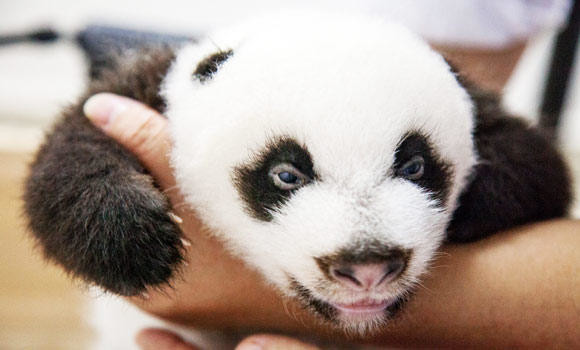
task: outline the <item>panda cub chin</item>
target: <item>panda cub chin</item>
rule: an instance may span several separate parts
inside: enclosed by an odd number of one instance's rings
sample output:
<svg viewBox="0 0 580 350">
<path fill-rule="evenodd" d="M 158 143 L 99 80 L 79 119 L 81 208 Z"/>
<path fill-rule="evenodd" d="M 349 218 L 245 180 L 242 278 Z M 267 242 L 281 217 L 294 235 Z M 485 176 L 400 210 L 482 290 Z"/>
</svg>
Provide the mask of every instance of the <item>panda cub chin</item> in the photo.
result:
<svg viewBox="0 0 580 350">
<path fill-rule="evenodd" d="M 564 215 L 570 199 L 569 181 L 562 158 L 541 132 L 502 112 L 495 96 L 476 89 L 458 76 L 441 56 L 401 26 L 372 18 L 321 14 L 304 16 L 290 15 L 258 20 L 209 36 L 206 41 L 177 48 L 156 48 L 131 55 L 93 83 L 88 92 L 111 91 L 144 101 L 169 118 L 174 145 L 171 157 L 178 184 L 186 200 L 215 235 L 283 294 L 294 298 L 328 324 L 361 333 L 378 328 L 395 315 L 414 290 L 444 240 L 471 241 L 518 224 Z M 40 150 L 27 183 L 26 203 L 32 229 L 48 257 L 78 276 L 118 295 L 135 295 L 171 281 L 183 259 L 179 228 L 171 221 L 167 202 L 136 159 L 88 123 L 81 113 L 80 104 L 66 112 Z"/>
</svg>

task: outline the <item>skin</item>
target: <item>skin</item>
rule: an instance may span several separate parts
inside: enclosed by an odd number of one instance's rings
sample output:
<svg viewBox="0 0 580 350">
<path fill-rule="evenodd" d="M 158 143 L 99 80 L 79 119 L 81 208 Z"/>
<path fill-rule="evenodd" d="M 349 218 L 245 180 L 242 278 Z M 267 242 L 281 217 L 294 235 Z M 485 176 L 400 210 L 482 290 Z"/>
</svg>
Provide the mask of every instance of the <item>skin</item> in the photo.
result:
<svg viewBox="0 0 580 350">
<path fill-rule="evenodd" d="M 483 347 L 580 348 L 580 333 L 577 326 L 580 322 L 580 250 L 580 220 L 558 220 L 531 225 L 496 234 L 488 239 L 468 245 L 445 246 L 417 293 L 396 320 L 375 335 L 366 339 L 348 338 L 342 333 L 320 324 L 316 318 L 291 301 L 284 299 L 255 272 L 224 250 L 223 245 L 204 229 L 193 211 L 187 209 L 175 186 L 167 156 L 171 148 L 166 119 L 137 102 L 110 94 L 98 94 L 85 104 L 85 114 L 105 132 L 137 155 L 165 190 L 175 209 L 175 213 L 183 219 L 182 228 L 186 239 L 193 243 L 187 249 L 187 262 L 170 288 L 149 291 L 146 296 L 127 299 L 145 311 L 174 322 L 197 328 L 222 329 L 261 329 L 274 333 L 297 334 L 317 334 L 321 339 L 333 342 L 369 342 L 379 345 L 414 347 Z M 142 349 L 197 349 L 194 345 L 185 343 L 181 338 L 167 331 L 148 329 L 138 335 L 137 340 Z M 255 335 L 241 342 L 237 349 L 317 349 L 312 346 L 287 337 L 268 335 Z M 504 76 L 497 75 L 499 87 Z"/>
<path fill-rule="evenodd" d="M 470 81 L 477 82 L 479 87 L 500 93 L 507 82 L 526 46 L 526 42 L 518 42 L 508 47 L 500 49 L 480 49 L 433 45 L 434 49 L 439 52 L 449 61 L 457 67 Z"/>
</svg>

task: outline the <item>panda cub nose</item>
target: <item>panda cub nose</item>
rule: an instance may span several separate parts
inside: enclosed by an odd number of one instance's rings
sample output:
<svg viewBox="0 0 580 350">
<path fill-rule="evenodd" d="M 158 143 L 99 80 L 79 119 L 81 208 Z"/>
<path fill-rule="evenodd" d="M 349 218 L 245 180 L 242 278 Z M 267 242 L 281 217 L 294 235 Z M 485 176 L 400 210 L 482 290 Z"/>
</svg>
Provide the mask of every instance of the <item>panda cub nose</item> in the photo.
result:
<svg viewBox="0 0 580 350">
<path fill-rule="evenodd" d="M 375 288 L 384 283 L 395 280 L 401 274 L 405 267 L 406 263 L 403 257 L 398 256 L 390 258 L 387 262 L 363 264 L 348 264 L 330 267 L 330 273 L 333 278 L 347 288 L 354 290 L 368 290 Z"/>
</svg>

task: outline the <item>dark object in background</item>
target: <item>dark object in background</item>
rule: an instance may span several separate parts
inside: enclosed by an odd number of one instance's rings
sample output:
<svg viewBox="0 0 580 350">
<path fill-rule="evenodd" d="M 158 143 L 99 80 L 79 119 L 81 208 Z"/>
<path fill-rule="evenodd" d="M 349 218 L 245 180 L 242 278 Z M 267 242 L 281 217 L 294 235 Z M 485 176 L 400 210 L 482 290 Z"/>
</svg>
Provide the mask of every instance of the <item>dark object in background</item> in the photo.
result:
<svg viewBox="0 0 580 350">
<path fill-rule="evenodd" d="M 85 52 L 90 62 L 89 74 L 91 79 L 99 78 L 100 74 L 104 68 L 110 68 L 115 57 L 120 53 L 129 49 L 136 49 L 148 46 L 157 45 L 172 45 L 187 41 L 197 41 L 193 37 L 132 30 L 104 26 L 90 25 L 76 35 L 75 40 Z"/>
<path fill-rule="evenodd" d="M 37 30 L 26 33 L 14 34 L 0 35 L 0 46 L 14 44 L 24 42 L 32 42 L 47 43 L 55 41 L 59 39 L 60 35 L 55 31 L 49 28 L 42 28 Z"/>
<path fill-rule="evenodd" d="M 544 93 L 540 111 L 540 126 L 550 132 L 552 137 L 557 138 L 557 131 L 567 91 L 569 89 L 570 77 L 573 67 L 580 37 L 580 1 L 576 0 L 570 13 L 567 26 L 557 37 L 552 54 L 550 69 L 545 84 Z"/>
<path fill-rule="evenodd" d="M 195 37 L 175 34 L 164 34 L 160 33 L 127 29 L 98 25 L 90 25 L 71 37 L 49 28 L 43 28 L 24 33 L 0 35 L 0 46 L 8 45 L 27 42 L 36 43 L 50 43 L 59 40 L 71 40 L 81 48 L 84 52 L 89 61 L 89 73 L 91 79 L 97 79 L 104 68 L 110 68 L 112 64 L 116 61 L 117 56 L 126 50 L 143 48 L 148 46 L 165 45 L 175 45 L 187 41 L 196 42 Z"/>
</svg>

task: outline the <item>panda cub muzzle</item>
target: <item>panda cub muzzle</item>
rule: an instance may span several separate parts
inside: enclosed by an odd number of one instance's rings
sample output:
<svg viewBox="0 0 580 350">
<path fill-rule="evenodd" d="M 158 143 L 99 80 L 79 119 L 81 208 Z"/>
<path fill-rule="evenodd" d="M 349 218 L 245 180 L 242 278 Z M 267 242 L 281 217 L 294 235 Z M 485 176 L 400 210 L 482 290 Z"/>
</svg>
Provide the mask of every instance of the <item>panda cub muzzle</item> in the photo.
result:
<svg viewBox="0 0 580 350">
<path fill-rule="evenodd" d="M 408 250 L 388 247 L 376 242 L 359 242 L 343 249 L 336 254 L 315 258 L 317 264 L 327 279 L 344 291 L 340 294 L 350 294 L 347 302 L 336 302 L 326 301 L 326 310 L 321 315 L 336 323 L 338 318 L 347 321 L 372 321 L 381 322 L 392 317 L 404 300 L 403 296 L 393 296 L 389 291 L 389 285 L 394 283 L 403 276 L 411 254 Z"/>
</svg>

